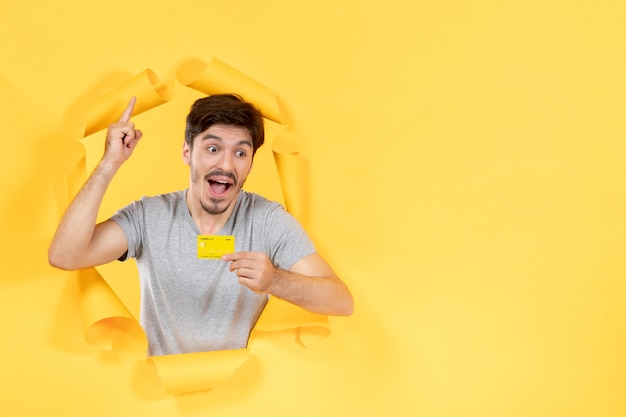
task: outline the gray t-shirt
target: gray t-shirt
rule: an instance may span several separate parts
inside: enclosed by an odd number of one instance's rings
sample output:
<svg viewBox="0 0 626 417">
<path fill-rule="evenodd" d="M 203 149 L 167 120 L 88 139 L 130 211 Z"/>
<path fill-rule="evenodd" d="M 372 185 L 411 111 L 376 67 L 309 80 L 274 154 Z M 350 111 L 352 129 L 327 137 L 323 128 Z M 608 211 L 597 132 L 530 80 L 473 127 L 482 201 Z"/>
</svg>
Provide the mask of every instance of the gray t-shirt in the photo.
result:
<svg viewBox="0 0 626 417">
<path fill-rule="evenodd" d="M 128 251 L 124 259 L 135 258 L 139 269 L 141 302 L 140 321 L 149 341 L 148 355 L 159 355 L 242 348 L 246 346 L 251 331 L 268 299 L 268 295 L 258 294 L 239 283 L 235 274 L 229 271 L 229 264 L 220 260 L 200 259 L 197 253 L 197 237 L 200 233 L 189 212 L 185 198 L 186 190 L 150 197 L 143 197 L 115 213 L 111 218 L 122 227 L 128 242 Z M 235 235 L 235 251 L 265 252 L 276 268 L 288 270 L 299 260 L 315 252 L 314 246 L 300 224 L 279 204 L 252 193 L 241 191 L 229 220 L 216 235 Z"/>
</svg>

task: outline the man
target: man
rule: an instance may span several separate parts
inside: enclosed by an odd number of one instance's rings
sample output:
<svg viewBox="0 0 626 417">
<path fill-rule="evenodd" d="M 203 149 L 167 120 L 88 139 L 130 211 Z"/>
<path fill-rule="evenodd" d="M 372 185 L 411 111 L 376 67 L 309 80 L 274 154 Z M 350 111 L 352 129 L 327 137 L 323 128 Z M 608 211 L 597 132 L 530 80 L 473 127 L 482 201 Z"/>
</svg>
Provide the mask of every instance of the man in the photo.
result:
<svg viewBox="0 0 626 417">
<path fill-rule="evenodd" d="M 236 95 L 225 94 L 206 97 L 195 101 L 188 116 L 182 155 L 190 170 L 189 189 L 141 199 L 120 210 L 104 222 L 96 224 L 98 210 L 112 178 L 133 152 L 142 135 L 130 120 L 135 101 L 134 97 L 118 122 L 111 125 L 107 132 L 104 156 L 63 215 L 49 249 L 49 261 L 52 266 L 67 270 L 87 268 L 116 260 L 136 259 L 140 277 L 141 299 L 140 321 L 149 339 L 149 356 L 245 347 L 251 331 L 271 294 L 315 313 L 334 315 L 351 315 L 353 308 L 353 299 L 348 289 L 318 253 L 298 222 L 278 204 L 241 189 L 252 167 L 254 154 L 264 141 L 263 120 L 259 110 Z M 199 258 L 199 235 L 235 236 L 236 252 L 224 255 L 220 260 Z"/>
</svg>

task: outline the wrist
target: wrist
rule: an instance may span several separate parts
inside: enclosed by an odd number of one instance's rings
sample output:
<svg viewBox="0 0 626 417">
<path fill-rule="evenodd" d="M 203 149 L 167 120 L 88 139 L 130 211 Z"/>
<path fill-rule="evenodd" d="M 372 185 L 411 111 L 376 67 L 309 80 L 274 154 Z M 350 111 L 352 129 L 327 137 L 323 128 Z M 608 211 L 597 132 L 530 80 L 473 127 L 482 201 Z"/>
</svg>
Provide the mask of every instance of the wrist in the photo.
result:
<svg viewBox="0 0 626 417">
<path fill-rule="evenodd" d="M 94 170 L 94 172 L 103 176 L 109 179 L 113 178 L 113 177 L 117 172 L 121 166 L 121 164 L 114 163 L 102 158 Z"/>
<path fill-rule="evenodd" d="M 280 297 L 283 291 L 281 291 L 285 284 L 287 279 L 288 272 L 279 268 L 275 268 L 272 275 L 272 279 L 268 287 L 266 292 Z"/>
</svg>

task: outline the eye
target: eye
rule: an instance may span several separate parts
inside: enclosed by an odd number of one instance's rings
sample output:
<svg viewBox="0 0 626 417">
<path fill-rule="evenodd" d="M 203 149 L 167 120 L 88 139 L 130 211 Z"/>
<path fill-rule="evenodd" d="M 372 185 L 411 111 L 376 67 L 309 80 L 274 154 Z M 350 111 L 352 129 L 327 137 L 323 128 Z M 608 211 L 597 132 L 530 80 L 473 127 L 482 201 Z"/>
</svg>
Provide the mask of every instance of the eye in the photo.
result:
<svg viewBox="0 0 626 417">
<path fill-rule="evenodd" d="M 213 153 L 218 152 L 218 147 L 214 145 L 210 145 L 206 148 L 208 152 Z"/>
<path fill-rule="evenodd" d="M 239 150 L 235 152 L 238 157 L 242 158 L 246 156 L 247 155 L 245 151 L 241 150 Z"/>
</svg>

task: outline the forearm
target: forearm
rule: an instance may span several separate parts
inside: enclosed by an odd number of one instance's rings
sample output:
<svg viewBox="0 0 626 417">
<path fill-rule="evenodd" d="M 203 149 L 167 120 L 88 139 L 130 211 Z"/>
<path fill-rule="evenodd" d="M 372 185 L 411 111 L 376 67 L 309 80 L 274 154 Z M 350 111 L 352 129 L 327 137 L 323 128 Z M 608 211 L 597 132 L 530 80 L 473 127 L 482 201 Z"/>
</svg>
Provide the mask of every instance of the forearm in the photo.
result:
<svg viewBox="0 0 626 417">
<path fill-rule="evenodd" d="M 50 246 L 48 254 L 50 264 L 61 269 L 76 269 L 80 267 L 79 261 L 85 257 L 93 237 L 99 209 L 107 189 L 118 168 L 101 161 L 78 193 L 74 198 L 65 212 L 59 224 Z"/>
<path fill-rule="evenodd" d="M 109 221 L 96 225 L 98 212 L 106 191 L 114 176 L 122 165 L 131 155 L 142 136 L 142 132 L 136 129 L 133 123 L 129 121 L 133 111 L 136 100 L 133 96 L 118 122 L 110 125 L 107 131 L 103 158 L 69 206 L 62 218 L 49 248 L 48 257 L 51 265 L 61 269 L 73 270 L 97 265 L 108 262 L 120 256 L 128 248 L 124 233 L 116 223 Z"/>
<path fill-rule="evenodd" d="M 353 310 L 353 297 L 345 284 L 338 278 L 333 276 L 329 277 L 313 277 L 286 270 L 276 269 L 274 280 L 268 291 L 272 295 L 290 302 L 312 312 L 321 314 L 347 316 L 352 314 Z"/>
<path fill-rule="evenodd" d="M 272 263 L 266 254 L 259 252 L 235 252 L 223 256 L 222 260 L 230 263 L 229 269 L 234 272 L 238 278 L 239 282 L 257 293 L 268 293 L 292 303 L 314 313 L 333 315 L 351 315 L 353 311 L 353 298 L 348 288 L 319 254 L 314 253 L 304 257 L 291 266 L 289 271 L 277 268 Z"/>
</svg>

